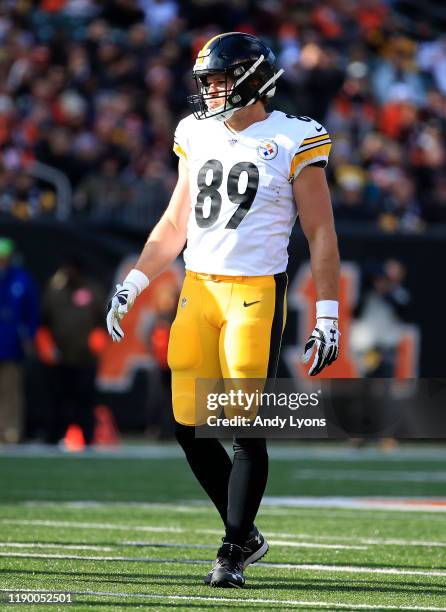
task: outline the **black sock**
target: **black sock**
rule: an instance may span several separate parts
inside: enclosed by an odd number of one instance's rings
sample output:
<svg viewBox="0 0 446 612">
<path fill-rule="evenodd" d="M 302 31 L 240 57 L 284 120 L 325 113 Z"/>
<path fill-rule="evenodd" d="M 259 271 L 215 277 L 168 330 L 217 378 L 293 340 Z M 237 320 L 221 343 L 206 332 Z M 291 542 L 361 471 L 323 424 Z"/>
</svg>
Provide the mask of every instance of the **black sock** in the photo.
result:
<svg viewBox="0 0 446 612">
<path fill-rule="evenodd" d="M 261 502 L 266 485 L 268 474 L 268 457 L 265 439 L 243 438 L 234 438 L 234 460 L 229 482 L 227 524 L 225 541 L 242 546 L 253 526 L 255 518 Z"/>
<path fill-rule="evenodd" d="M 175 423 L 175 434 L 178 441 L 185 453 L 188 462 L 194 474 L 216 507 L 226 527 L 227 519 L 228 497 L 228 485 L 232 467 L 232 463 L 226 451 L 220 441 L 216 439 L 195 438 L 195 427 Z"/>
</svg>

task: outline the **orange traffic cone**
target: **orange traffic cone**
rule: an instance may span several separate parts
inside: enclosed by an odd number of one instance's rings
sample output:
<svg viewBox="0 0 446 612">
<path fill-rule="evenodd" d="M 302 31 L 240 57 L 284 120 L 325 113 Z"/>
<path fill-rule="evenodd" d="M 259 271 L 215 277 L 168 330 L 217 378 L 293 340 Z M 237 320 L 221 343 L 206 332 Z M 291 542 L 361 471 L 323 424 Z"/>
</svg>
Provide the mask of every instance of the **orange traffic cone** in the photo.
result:
<svg viewBox="0 0 446 612">
<path fill-rule="evenodd" d="M 82 430 L 77 424 L 70 424 L 66 432 L 64 439 L 65 448 L 70 451 L 75 452 L 82 451 L 85 447 L 85 442 Z"/>
<path fill-rule="evenodd" d="M 113 415 L 110 409 L 104 405 L 100 405 L 95 408 L 95 417 L 96 423 L 94 437 L 94 444 L 102 446 L 117 446 L 120 442 L 119 431 Z"/>
</svg>

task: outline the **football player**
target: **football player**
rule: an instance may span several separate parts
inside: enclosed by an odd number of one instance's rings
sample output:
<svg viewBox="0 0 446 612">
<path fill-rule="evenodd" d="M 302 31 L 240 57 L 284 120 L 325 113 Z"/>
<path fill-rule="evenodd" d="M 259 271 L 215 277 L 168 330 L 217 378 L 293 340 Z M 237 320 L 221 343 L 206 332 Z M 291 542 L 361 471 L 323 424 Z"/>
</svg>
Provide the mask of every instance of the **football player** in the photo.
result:
<svg viewBox="0 0 446 612">
<path fill-rule="evenodd" d="M 275 94 L 276 82 L 283 71 L 276 68 L 275 57 L 266 44 L 252 35 L 237 32 L 218 35 L 207 42 L 199 53 L 192 71 L 198 92 L 188 98 L 193 112 L 177 125 L 173 148 L 179 159 L 179 179 L 164 215 L 151 233 L 135 267 L 117 289 L 109 304 L 107 319 L 109 333 L 116 342 L 125 336 L 119 323 L 139 295 L 157 275 L 176 259 L 187 242 L 184 254 L 186 275 L 170 337 L 168 359 L 172 374 L 172 391 L 176 436 L 197 479 L 215 505 L 225 525 L 225 534 L 215 564 L 204 581 L 214 587 L 243 587 L 245 580 L 242 570 L 266 554 L 269 545 L 254 523 L 267 481 L 268 459 L 265 439 L 235 438 L 233 462 L 218 439 L 196 439 L 195 379 L 263 379 L 275 377 L 286 313 L 287 245 L 297 214 L 309 245 L 313 278 L 317 290 L 316 325 L 304 349 L 303 362 L 310 362 L 309 375 L 316 375 L 338 358 L 338 292 L 339 258 L 329 193 L 324 170 L 332 142 L 324 127 L 309 117 L 267 111 L 265 104 Z"/>
</svg>

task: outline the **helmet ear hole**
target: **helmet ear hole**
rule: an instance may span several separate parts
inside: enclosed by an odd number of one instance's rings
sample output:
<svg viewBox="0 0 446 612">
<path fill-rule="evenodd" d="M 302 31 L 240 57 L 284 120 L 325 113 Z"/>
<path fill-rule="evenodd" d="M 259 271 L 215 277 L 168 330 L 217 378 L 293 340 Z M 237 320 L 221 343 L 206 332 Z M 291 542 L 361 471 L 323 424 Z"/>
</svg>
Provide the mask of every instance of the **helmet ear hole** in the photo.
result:
<svg viewBox="0 0 446 612">
<path fill-rule="evenodd" d="M 233 69 L 232 73 L 234 78 L 237 78 L 244 74 L 245 70 L 246 69 L 242 66 L 237 66 Z"/>
</svg>

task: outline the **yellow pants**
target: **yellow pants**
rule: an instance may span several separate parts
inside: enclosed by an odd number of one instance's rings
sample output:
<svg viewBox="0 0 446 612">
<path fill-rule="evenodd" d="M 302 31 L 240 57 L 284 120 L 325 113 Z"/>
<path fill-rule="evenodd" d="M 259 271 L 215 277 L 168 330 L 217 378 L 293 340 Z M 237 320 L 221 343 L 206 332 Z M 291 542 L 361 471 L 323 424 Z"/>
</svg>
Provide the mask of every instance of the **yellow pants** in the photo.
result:
<svg viewBox="0 0 446 612">
<path fill-rule="evenodd" d="M 175 420 L 184 425 L 196 425 L 195 385 L 197 379 L 237 379 L 248 378 L 257 379 L 274 378 L 276 374 L 282 335 L 286 317 L 286 298 L 287 276 L 283 273 L 272 276 L 227 276 L 203 274 L 186 271 L 186 276 L 179 300 L 177 314 L 171 330 L 168 353 L 168 362 L 172 372 L 172 386 L 173 408 Z"/>
</svg>

